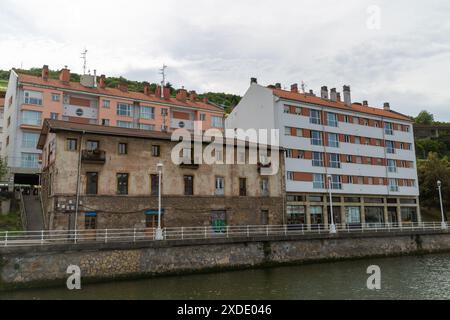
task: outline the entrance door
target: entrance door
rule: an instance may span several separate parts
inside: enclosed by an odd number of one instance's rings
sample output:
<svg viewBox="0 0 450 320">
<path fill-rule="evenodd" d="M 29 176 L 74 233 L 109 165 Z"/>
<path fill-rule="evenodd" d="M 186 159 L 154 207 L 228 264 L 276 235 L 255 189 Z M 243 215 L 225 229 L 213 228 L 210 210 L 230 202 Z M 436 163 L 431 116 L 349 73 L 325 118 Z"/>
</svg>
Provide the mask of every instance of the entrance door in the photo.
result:
<svg viewBox="0 0 450 320">
<path fill-rule="evenodd" d="M 226 211 L 224 210 L 219 210 L 215 211 L 211 211 L 211 224 L 214 232 L 217 233 L 225 233 L 226 231 L 227 222 L 226 217 Z"/>
</svg>

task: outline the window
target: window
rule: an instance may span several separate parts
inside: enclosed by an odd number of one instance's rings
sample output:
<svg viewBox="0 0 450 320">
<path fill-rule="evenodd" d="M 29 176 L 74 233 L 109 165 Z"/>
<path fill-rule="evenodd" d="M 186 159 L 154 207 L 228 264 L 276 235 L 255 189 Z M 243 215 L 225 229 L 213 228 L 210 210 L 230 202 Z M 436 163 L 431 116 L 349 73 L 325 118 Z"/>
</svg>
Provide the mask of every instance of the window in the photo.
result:
<svg viewBox="0 0 450 320">
<path fill-rule="evenodd" d="M 356 161 L 354 161 L 358 164 L 362 164 L 362 157 L 361 156 L 357 156 L 355 157 Z"/>
<path fill-rule="evenodd" d="M 128 104 L 120 103 L 118 103 L 117 106 L 117 115 L 122 116 L 131 117 L 132 115 L 132 106 Z"/>
<path fill-rule="evenodd" d="M 118 153 L 121 155 L 126 155 L 127 153 L 127 144 L 125 143 L 119 143 L 118 146 Z"/>
<path fill-rule="evenodd" d="M 366 157 L 366 164 L 370 164 L 369 165 L 373 162 L 372 161 L 371 157 Z"/>
<path fill-rule="evenodd" d="M 313 188 L 316 189 L 323 189 L 325 188 L 324 179 L 324 175 L 322 174 L 313 174 Z"/>
<path fill-rule="evenodd" d="M 348 115 L 344 115 L 344 122 L 349 123 L 350 121 L 350 119 Z"/>
<path fill-rule="evenodd" d="M 299 205 L 288 205 L 286 208 L 288 225 L 297 225 L 306 224 L 306 210 L 305 206 Z"/>
<path fill-rule="evenodd" d="M 21 166 L 24 168 L 38 168 L 39 166 L 39 154 L 29 153 L 22 153 L 21 158 Z"/>
<path fill-rule="evenodd" d="M 97 217 L 96 213 L 87 213 L 85 216 L 85 230 L 95 230 L 97 227 Z"/>
<path fill-rule="evenodd" d="M 342 189 L 342 185 L 341 176 L 337 175 L 332 175 L 331 178 L 331 188 L 334 189 Z"/>
<path fill-rule="evenodd" d="M 353 176 L 348 176 L 348 182 L 349 184 L 353 184 Z"/>
<path fill-rule="evenodd" d="M 99 148 L 99 141 L 92 140 L 88 140 L 86 143 L 86 146 L 87 150 L 91 151 L 96 150 L 100 149 Z"/>
<path fill-rule="evenodd" d="M 357 183 L 360 184 L 364 184 L 364 177 L 360 176 L 358 176 Z"/>
<path fill-rule="evenodd" d="M 287 174 L 287 180 L 292 181 L 294 181 L 294 172 L 290 171 L 288 171 Z"/>
<path fill-rule="evenodd" d="M 154 196 L 158 196 L 159 194 L 159 175 L 157 174 L 152 174 L 150 175 L 150 179 L 151 195 Z"/>
<path fill-rule="evenodd" d="M 129 174 L 127 173 L 118 173 L 117 176 L 117 193 L 120 195 L 127 195 L 128 193 L 128 186 Z"/>
<path fill-rule="evenodd" d="M 328 126 L 338 127 L 338 122 L 337 115 L 334 113 L 327 112 L 327 122 Z"/>
<path fill-rule="evenodd" d="M 347 224 L 358 224 L 361 222 L 360 217 L 360 207 L 356 207 L 345 207 L 345 211 L 346 221 Z"/>
<path fill-rule="evenodd" d="M 261 224 L 264 225 L 269 225 L 269 211 L 267 210 L 261 210 Z"/>
<path fill-rule="evenodd" d="M 102 106 L 104 107 L 102 108 L 110 108 L 110 101 L 108 100 L 103 100 Z"/>
<path fill-rule="evenodd" d="M 355 138 L 355 142 L 353 143 L 357 144 L 360 144 L 361 142 L 360 137 L 355 137 L 354 140 Z"/>
<path fill-rule="evenodd" d="M 66 143 L 67 143 L 67 150 L 70 151 L 76 151 L 77 149 L 77 141 L 78 143 L 77 139 L 69 138 Z"/>
<path fill-rule="evenodd" d="M 194 191 L 194 187 L 193 182 L 194 182 L 194 178 L 193 176 L 187 175 L 188 176 L 184 176 L 184 195 L 190 196 L 188 195 L 193 195 Z"/>
<path fill-rule="evenodd" d="M 161 115 L 163 116 L 167 116 L 168 114 L 168 109 L 163 109 L 165 108 L 161 109 Z"/>
<path fill-rule="evenodd" d="M 159 145 L 152 145 L 151 150 L 153 158 L 154 157 L 160 157 L 160 151 L 161 149 Z"/>
<path fill-rule="evenodd" d="M 146 130 L 153 131 L 155 130 L 155 126 L 154 125 L 146 124 L 141 124 L 143 123 L 139 124 L 139 128 L 142 130 Z"/>
<path fill-rule="evenodd" d="M 311 133 L 311 144 L 314 145 L 319 145 L 319 146 L 323 145 L 322 136 L 322 132 L 312 130 Z"/>
<path fill-rule="evenodd" d="M 359 124 L 359 118 L 354 116 L 353 119 L 353 124 Z"/>
<path fill-rule="evenodd" d="M 295 114 L 297 115 L 301 115 L 301 107 L 295 107 Z"/>
<path fill-rule="evenodd" d="M 261 194 L 264 196 L 268 196 L 269 194 L 269 179 L 267 178 L 262 178 L 261 181 Z"/>
<path fill-rule="evenodd" d="M 26 91 L 24 92 L 25 100 L 24 98 L 25 104 L 42 105 L 42 94 L 41 92 L 31 91 Z"/>
<path fill-rule="evenodd" d="M 52 94 L 51 97 L 53 102 L 59 102 L 60 100 L 60 94 Z"/>
<path fill-rule="evenodd" d="M 141 106 L 140 109 L 140 118 L 145 119 L 153 119 L 155 118 L 154 109 L 153 107 Z"/>
<path fill-rule="evenodd" d="M 22 124 L 40 126 L 42 121 L 42 114 L 41 112 L 25 110 L 25 111 L 22 112 Z"/>
<path fill-rule="evenodd" d="M 390 178 L 392 179 L 387 180 L 389 181 L 389 190 L 394 192 L 398 191 L 398 186 L 397 181 L 398 180 Z"/>
<path fill-rule="evenodd" d="M 216 116 L 212 116 L 211 119 L 212 123 L 212 127 L 219 128 L 223 128 L 223 118 L 221 117 Z"/>
<path fill-rule="evenodd" d="M 22 147 L 25 148 L 30 148 L 34 149 L 37 148 L 37 144 L 39 137 L 39 133 L 23 132 L 22 139 Z"/>
<path fill-rule="evenodd" d="M 217 163 L 219 163 L 223 161 L 223 151 L 219 150 L 215 150 L 215 159 Z"/>
<path fill-rule="evenodd" d="M 339 148 L 338 134 L 334 133 L 328 133 L 328 145 L 331 147 Z"/>
<path fill-rule="evenodd" d="M 373 185 L 373 177 L 368 177 L 368 183 L 369 185 Z"/>
<path fill-rule="evenodd" d="M 50 117 L 50 119 L 54 120 L 58 120 L 59 114 L 57 113 L 51 112 Z"/>
<path fill-rule="evenodd" d="M 201 112 L 199 119 L 200 117 L 200 121 L 205 121 L 206 119 L 206 114 L 202 113 Z"/>
<path fill-rule="evenodd" d="M 397 170 L 396 165 L 396 161 L 391 159 L 389 159 L 387 160 L 388 166 L 388 171 L 391 172 L 396 172 Z"/>
<path fill-rule="evenodd" d="M 350 143 L 351 141 L 350 135 L 344 135 L 344 142 L 346 143 Z"/>
<path fill-rule="evenodd" d="M 289 114 L 290 112 L 290 106 L 286 105 L 284 105 L 284 113 Z"/>
<path fill-rule="evenodd" d="M 239 178 L 239 195 L 242 196 L 246 196 L 247 194 L 247 179 L 245 178 Z"/>
<path fill-rule="evenodd" d="M 298 137 L 302 137 L 303 135 L 303 130 L 299 128 L 295 128 L 295 135 Z"/>
<path fill-rule="evenodd" d="M 323 153 L 319 152 L 312 152 L 312 165 L 318 167 L 323 167 L 324 165 Z"/>
<path fill-rule="evenodd" d="M 145 212 L 145 224 L 146 228 L 154 229 L 158 227 L 158 209 L 154 210 L 149 210 Z M 164 209 L 162 209 L 161 214 L 161 227 L 164 227 Z"/>
<path fill-rule="evenodd" d="M 364 119 L 363 121 L 365 126 L 369 126 L 369 120 L 368 119 Z"/>
<path fill-rule="evenodd" d="M 394 154 L 395 152 L 395 146 L 393 141 L 386 140 L 386 151 L 387 153 Z"/>
<path fill-rule="evenodd" d="M 351 163 L 353 162 L 353 156 L 351 155 L 346 155 L 346 162 Z"/>
<path fill-rule="evenodd" d="M 225 179 L 222 177 L 216 177 L 215 180 L 215 195 L 219 195 L 221 196 L 225 194 Z"/>
<path fill-rule="evenodd" d="M 98 173 L 96 172 L 87 172 L 86 175 L 86 194 L 89 195 L 96 195 L 98 192 Z"/>
<path fill-rule="evenodd" d="M 286 158 L 293 158 L 293 150 L 291 149 L 286 149 L 285 152 Z"/>
<path fill-rule="evenodd" d="M 381 140 L 380 139 L 376 139 L 376 146 L 381 146 Z"/>
<path fill-rule="evenodd" d="M 109 126 L 110 124 L 110 120 L 108 119 L 102 119 L 102 125 L 105 126 Z"/>
<path fill-rule="evenodd" d="M 392 123 L 386 122 L 385 121 L 384 126 L 385 134 L 388 135 L 393 135 L 393 127 Z"/>
<path fill-rule="evenodd" d="M 9 127 L 11 123 L 11 116 L 9 116 L 7 120 L 7 127 Z M 2 115 L 3 117 L 3 114 Z"/>
<path fill-rule="evenodd" d="M 416 208 L 404 207 L 402 207 L 401 210 L 401 218 L 403 222 L 416 222 L 418 221 L 417 212 Z"/>
<path fill-rule="evenodd" d="M 310 209 L 311 220 L 311 224 L 315 225 L 319 225 L 323 223 L 323 207 L 319 206 L 311 206 Z"/>
<path fill-rule="evenodd" d="M 117 123 L 117 127 L 126 128 L 133 128 L 133 123 L 128 121 L 122 121 L 118 120 Z"/>
<path fill-rule="evenodd" d="M 311 108 L 310 115 L 310 123 L 315 124 L 321 124 L 321 115 L 320 111 L 312 109 Z"/>
<path fill-rule="evenodd" d="M 291 127 L 285 127 L 284 133 L 286 134 L 284 135 L 290 136 L 291 134 Z"/>
<path fill-rule="evenodd" d="M 340 160 L 340 155 L 338 154 L 329 154 L 329 163 L 331 168 L 339 168 L 341 167 Z"/>
</svg>

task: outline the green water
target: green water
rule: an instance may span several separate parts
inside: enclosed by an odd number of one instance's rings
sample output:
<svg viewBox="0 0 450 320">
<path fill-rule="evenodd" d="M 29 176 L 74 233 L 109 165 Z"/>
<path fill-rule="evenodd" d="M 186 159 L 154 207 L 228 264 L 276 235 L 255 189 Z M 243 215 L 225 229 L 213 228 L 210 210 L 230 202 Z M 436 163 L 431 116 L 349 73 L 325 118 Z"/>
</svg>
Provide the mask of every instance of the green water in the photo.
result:
<svg viewBox="0 0 450 320">
<path fill-rule="evenodd" d="M 450 254 L 433 255 L 359 260 L 317 264 L 205 274 L 154 278 L 142 280 L 86 285 L 79 291 L 70 291 L 64 288 L 25 290 L 0 293 L 0 299 L 378 299 L 450 299 Z M 367 289 L 366 283 L 368 276 L 365 271 L 369 265 L 378 265 L 381 269 L 381 290 L 375 291 Z"/>
</svg>

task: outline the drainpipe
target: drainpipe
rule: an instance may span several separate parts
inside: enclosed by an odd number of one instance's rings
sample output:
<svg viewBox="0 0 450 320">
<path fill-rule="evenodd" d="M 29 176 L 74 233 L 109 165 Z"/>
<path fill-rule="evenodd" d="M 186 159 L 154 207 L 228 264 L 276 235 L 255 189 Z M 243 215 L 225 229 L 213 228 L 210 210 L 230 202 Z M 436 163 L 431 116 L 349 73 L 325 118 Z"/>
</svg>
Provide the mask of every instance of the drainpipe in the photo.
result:
<svg viewBox="0 0 450 320">
<path fill-rule="evenodd" d="M 76 241 L 77 223 L 79 207 L 80 188 L 81 170 L 81 166 L 83 138 L 85 134 L 85 131 L 83 131 L 80 136 L 79 152 L 78 165 L 77 177 L 76 196 L 76 203 L 75 208 L 76 206 L 75 213 L 74 229 L 75 235 L 75 243 Z"/>
</svg>

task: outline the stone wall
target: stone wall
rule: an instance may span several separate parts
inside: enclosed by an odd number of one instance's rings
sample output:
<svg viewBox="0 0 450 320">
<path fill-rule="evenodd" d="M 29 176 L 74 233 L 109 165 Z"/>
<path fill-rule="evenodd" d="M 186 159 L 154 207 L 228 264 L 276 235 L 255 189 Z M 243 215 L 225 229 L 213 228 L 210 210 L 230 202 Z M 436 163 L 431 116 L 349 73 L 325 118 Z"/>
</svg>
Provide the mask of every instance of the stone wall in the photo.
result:
<svg viewBox="0 0 450 320">
<path fill-rule="evenodd" d="M 120 278 L 131 278 L 169 274 L 200 272 L 216 270 L 257 267 L 272 265 L 355 258 L 438 252 L 450 250 L 450 234 L 446 232 L 406 232 L 386 234 L 379 233 L 367 234 L 314 235 L 298 237 L 277 237 L 242 239 L 220 239 L 162 242 L 155 242 L 128 244 L 124 243 L 67 245 L 50 247 L 20 248 L 0 247 L 0 289 L 23 287 L 55 285 L 64 286 L 67 278 L 66 270 L 69 265 L 78 265 L 81 269 L 83 283 L 94 281 L 102 281 Z"/>
</svg>

